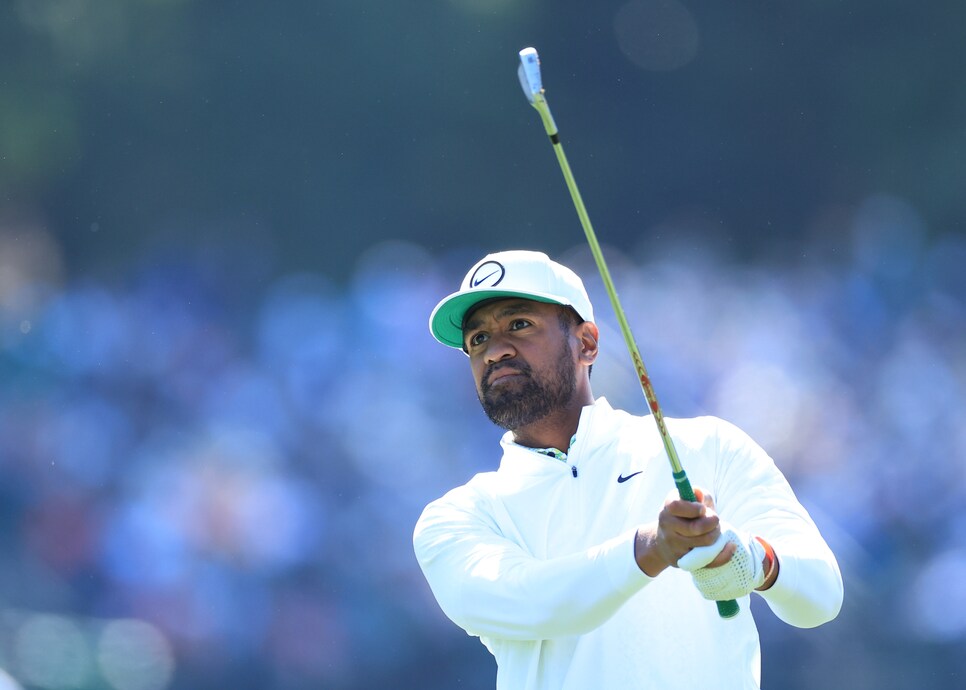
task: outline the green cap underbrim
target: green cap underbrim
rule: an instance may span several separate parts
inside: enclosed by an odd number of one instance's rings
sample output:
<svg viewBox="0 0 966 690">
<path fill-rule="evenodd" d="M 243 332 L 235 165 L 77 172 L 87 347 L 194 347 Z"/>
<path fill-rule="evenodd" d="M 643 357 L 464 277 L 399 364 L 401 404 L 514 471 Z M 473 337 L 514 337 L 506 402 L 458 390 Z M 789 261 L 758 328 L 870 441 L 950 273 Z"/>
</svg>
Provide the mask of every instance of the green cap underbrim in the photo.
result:
<svg viewBox="0 0 966 690">
<path fill-rule="evenodd" d="M 470 292 L 454 293 L 439 303 L 430 316 L 430 329 L 433 336 L 444 345 L 463 350 L 463 333 L 462 328 L 467 312 L 481 302 L 496 299 L 514 298 L 514 297 L 571 307 L 568 302 L 562 301 L 558 298 L 539 293 L 518 291 L 496 290 L 474 290 Z"/>
</svg>

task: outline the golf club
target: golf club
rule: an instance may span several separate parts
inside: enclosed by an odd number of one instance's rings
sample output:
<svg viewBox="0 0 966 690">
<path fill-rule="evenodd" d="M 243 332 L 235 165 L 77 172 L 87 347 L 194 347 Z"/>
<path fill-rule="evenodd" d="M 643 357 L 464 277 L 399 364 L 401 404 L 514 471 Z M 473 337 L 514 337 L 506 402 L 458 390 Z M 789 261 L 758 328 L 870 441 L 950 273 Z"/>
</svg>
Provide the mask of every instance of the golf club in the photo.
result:
<svg viewBox="0 0 966 690">
<path fill-rule="evenodd" d="M 684 500 L 695 501 L 696 497 L 679 459 L 638 347 L 629 326 L 584 204 L 564 152 L 555 123 L 545 96 L 537 51 L 531 46 L 520 51 L 520 64 L 518 71 L 521 86 L 530 104 L 537 110 L 552 144 L 592 253 L 617 319 L 627 347 L 632 359 L 643 392 L 654 418 L 672 470 L 672 475 L 680 497 Z M 740 611 L 736 600 L 716 601 L 719 615 L 723 618 L 732 618 Z"/>
</svg>

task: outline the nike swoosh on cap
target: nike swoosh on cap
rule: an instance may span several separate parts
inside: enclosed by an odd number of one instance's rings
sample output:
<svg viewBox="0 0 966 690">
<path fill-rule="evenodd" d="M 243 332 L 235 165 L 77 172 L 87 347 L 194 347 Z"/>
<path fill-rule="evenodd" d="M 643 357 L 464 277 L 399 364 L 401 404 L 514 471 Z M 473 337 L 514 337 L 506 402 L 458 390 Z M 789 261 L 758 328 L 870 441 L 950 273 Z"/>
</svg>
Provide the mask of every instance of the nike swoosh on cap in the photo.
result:
<svg viewBox="0 0 966 690">
<path fill-rule="evenodd" d="M 472 287 L 476 287 L 483 283 L 483 282 L 499 272 L 499 269 L 498 269 L 485 276 L 482 278 L 473 281 Z"/>
</svg>

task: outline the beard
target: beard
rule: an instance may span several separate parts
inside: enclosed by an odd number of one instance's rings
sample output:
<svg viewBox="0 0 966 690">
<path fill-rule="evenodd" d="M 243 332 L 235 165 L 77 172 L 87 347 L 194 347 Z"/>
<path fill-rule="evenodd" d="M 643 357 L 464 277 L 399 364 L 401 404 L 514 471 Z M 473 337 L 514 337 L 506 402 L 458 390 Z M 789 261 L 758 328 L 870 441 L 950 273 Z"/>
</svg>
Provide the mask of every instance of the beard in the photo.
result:
<svg viewBox="0 0 966 690">
<path fill-rule="evenodd" d="M 535 377 L 531 367 L 522 361 L 502 364 L 497 363 L 486 371 L 478 398 L 486 415 L 496 425 L 507 430 L 514 430 L 541 420 L 560 410 L 565 409 L 573 399 L 577 386 L 575 368 L 570 358 L 570 351 L 565 342 L 552 369 L 543 377 Z M 521 380 L 513 382 L 494 390 L 489 382 L 492 373 L 505 366 L 511 366 L 521 374 Z"/>
</svg>

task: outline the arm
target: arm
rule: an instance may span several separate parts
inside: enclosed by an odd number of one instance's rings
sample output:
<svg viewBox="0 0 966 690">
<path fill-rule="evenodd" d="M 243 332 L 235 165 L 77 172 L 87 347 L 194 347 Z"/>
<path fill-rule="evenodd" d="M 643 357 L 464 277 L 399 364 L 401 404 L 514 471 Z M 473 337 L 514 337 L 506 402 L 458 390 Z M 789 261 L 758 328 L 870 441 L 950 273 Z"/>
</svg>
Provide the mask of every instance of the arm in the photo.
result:
<svg viewBox="0 0 966 690">
<path fill-rule="evenodd" d="M 843 585 L 840 572 L 834 556 L 804 507 L 799 503 L 786 479 L 765 451 L 744 433 L 732 425 L 724 423 L 719 431 L 719 462 L 716 481 L 718 511 L 721 517 L 753 535 L 763 537 L 773 548 L 779 565 L 771 587 L 759 592 L 777 617 L 789 624 L 805 628 L 817 626 L 836 618 L 843 602 Z"/>
<path fill-rule="evenodd" d="M 635 530 L 592 548 L 563 557 L 545 560 L 536 559 L 503 533 L 489 511 L 500 511 L 500 507 L 468 491 L 458 490 L 427 506 L 416 525 L 414 543 L 417 559 L 441 608 L 448 617 L 470 634 L 521 640 L 545 639 L 580 634 L 594 629 L 611 617 L 626 600 L 651 580 L 638 568 L 634 555 Z"/>
</svg>

